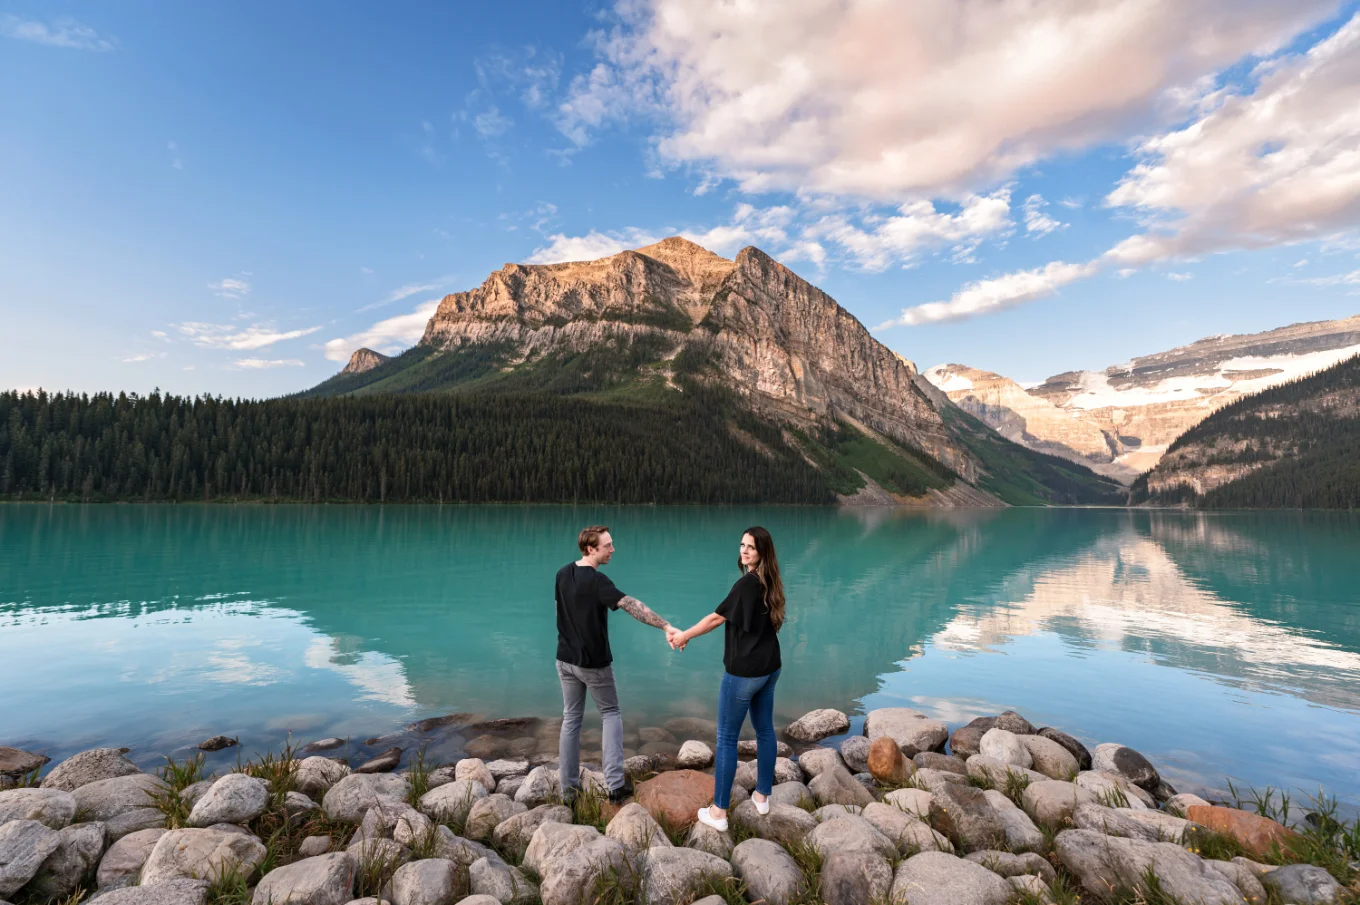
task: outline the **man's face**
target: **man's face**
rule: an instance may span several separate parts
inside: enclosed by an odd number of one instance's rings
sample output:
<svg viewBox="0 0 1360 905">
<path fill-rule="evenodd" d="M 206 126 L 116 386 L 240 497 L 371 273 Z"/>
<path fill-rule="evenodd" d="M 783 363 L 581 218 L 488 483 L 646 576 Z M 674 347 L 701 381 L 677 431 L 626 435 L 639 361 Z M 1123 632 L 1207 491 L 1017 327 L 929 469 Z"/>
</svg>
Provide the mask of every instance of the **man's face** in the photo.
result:
<svg viewBox="0 0 1360 905">
<path fill-rule="evenodd" d="M 599 564 L 606 564 L 610 561 L 615 549 L 610 532 L 604 532 L 600 535 L 598 545 L 592 549 L 594 557 Z"/>
</svg>

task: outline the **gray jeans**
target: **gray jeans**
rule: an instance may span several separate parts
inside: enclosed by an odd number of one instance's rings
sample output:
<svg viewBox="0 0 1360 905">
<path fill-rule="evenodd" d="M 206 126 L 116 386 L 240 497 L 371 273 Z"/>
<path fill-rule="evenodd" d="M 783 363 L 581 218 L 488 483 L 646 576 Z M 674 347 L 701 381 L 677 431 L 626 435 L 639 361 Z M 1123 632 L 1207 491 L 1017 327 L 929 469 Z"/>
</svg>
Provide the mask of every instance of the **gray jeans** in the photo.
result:
<svg viewBox="0 0 1360 905">
<path fill-rule="evenodd" d="M 564 709 L 559 744 L 559 771 L 563 790 L 579 787 L 580 735 L 586 691 L 589 691 L 602 718 L 603 726 L 602 752 L 605 777 L 610 791 L 622 787 L 625 781 L 623 764 L 622 721 L 612 667 L 584 668 L 558 661 L 556 665 L 563 692 Z"/>
</svg>

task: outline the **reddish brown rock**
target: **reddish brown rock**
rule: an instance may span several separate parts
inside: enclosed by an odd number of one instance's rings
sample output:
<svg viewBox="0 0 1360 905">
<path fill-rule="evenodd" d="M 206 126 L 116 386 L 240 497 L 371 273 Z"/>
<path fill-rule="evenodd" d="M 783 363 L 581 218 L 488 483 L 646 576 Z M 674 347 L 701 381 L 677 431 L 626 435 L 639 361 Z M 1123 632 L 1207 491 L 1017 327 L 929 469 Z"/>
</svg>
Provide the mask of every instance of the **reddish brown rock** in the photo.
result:
<svg viewBox="0 0 1360 905">
<path fill-rule="evenodd" d="M 651 779 L 636 785 L 634 800 L 641 805 L 664 827 L 675 830 L 687 827 L 696 822 L 698 809 L 713 802 L 714 782 L 713 776 L 694 770 L 679 770 L 661 774 Z"/>
<path fill-rule="evenodd" d="M 891 737 L 881 736 L 870 743 L 868 757 L 869 772 L 881 783 L 901 786 L 914 772 L 914 765 L 906 758 L 897 744 Z"/>
<path fill-rule="evenodd" d="M 1258 857 L 1266 856 L 1276 845 L 1286 850 L 1299 837 L 1298 833 L 1268 818 L 1237 809 L 1210 805 L 1192 805 L 1187 809 L 1186 818 L 1192 822 L 1233 837 L 1249 852 Z"/>
</svg>

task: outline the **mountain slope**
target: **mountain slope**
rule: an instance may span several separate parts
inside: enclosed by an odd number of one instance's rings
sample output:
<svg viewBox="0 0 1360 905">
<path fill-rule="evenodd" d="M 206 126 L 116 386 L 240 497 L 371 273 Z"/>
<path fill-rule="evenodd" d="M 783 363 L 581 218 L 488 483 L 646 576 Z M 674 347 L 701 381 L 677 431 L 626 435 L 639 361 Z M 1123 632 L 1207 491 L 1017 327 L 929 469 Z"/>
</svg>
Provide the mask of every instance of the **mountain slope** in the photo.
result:
<svg viewBox="0 0 1360 905">
<path fill-rule="evenodd" d="M 1032 455 L 996 456 L 998 436 L 979 446 L 976 424 L 964 430 L 944 417 L 911 363 L 882 345 L 836 301 L 754 247 L 729 260 L 678 237 L 595 261 L 548 265 L 507 264 L 474 289 L 444 297 L 417 347 L 358 373 L 349 369 L 301 395 L 320 396 L 446 391 L 468 394 L 553 394 L 600 402 L 666 407 L 701 392 L 778 430 L 772 454 L 792 451 L 821 472 L 838 494 L 849 497 L 872 483 L 897 498 L 922 498 L 960 481 L 979 487 L 986 478 L 1005 502 L 1107 502 L 1109 488 L 1089 473 L 1082 492 L 1044 487 L 1045 470 Z M 1031 472 L 1018 486 L 997 479 L 1000 473 L 1022 462 Z M 954 495 L 975 504 L 987 494 Z"/>
<path fill-rule="evenodd" d="M 1173 442 L 1157 467 L 1134 483 L 1134 502 L 1193 503 L 1209 508 L 1360 508 L 1360 359 L 1359 355 L 1316 374 L 1242 399 L 1215 412 Z"/>
<path fill-rule="evenodd" d="M 1126 481 L 1155 465 L 1174 439 L 1217 409 L 1243 397 L 1317 371 L 1360 353 L 1360 320 L 1359 316 L 1340 320 L 1297 324 L 1262 333 L 1211 337 L 1168 351 L 1134 359 L 1101 372 L 1071 371 L 1055 375 L 1037 387 L 1023 388 L 1006 378 L 960 365 L 943 365 L 925 372 L 953 401 L 1015 441 L 1036 450 L 1056 454 Z M 1095 432 L 1105 441 L 1102 449 Z"/>
</svg>

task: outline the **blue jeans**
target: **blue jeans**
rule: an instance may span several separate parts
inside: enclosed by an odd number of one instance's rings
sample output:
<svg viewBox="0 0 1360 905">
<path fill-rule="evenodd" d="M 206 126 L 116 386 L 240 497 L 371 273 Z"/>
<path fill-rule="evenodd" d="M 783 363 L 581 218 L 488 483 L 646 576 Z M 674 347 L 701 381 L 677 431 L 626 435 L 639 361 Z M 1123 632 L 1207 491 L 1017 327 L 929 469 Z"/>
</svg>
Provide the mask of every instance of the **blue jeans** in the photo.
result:
<svg viewBox="0 0 1360 905">
<path fill-rule="evenodd" d="M 757 737 L 757 791 L 766 796 L 772 792 L 777 748 L 773 719 L 774 689 L 781 670 L 776 670 L 767 676 L 751 678 L 738 677 L 724 672 L 720 689 L 715 759 L 715 779 L 714 806 L 724 809 L 728 808 L 737 765 L 737 747 L 738 737 L 749 710 L 751 721 Z"/>
</svg>

